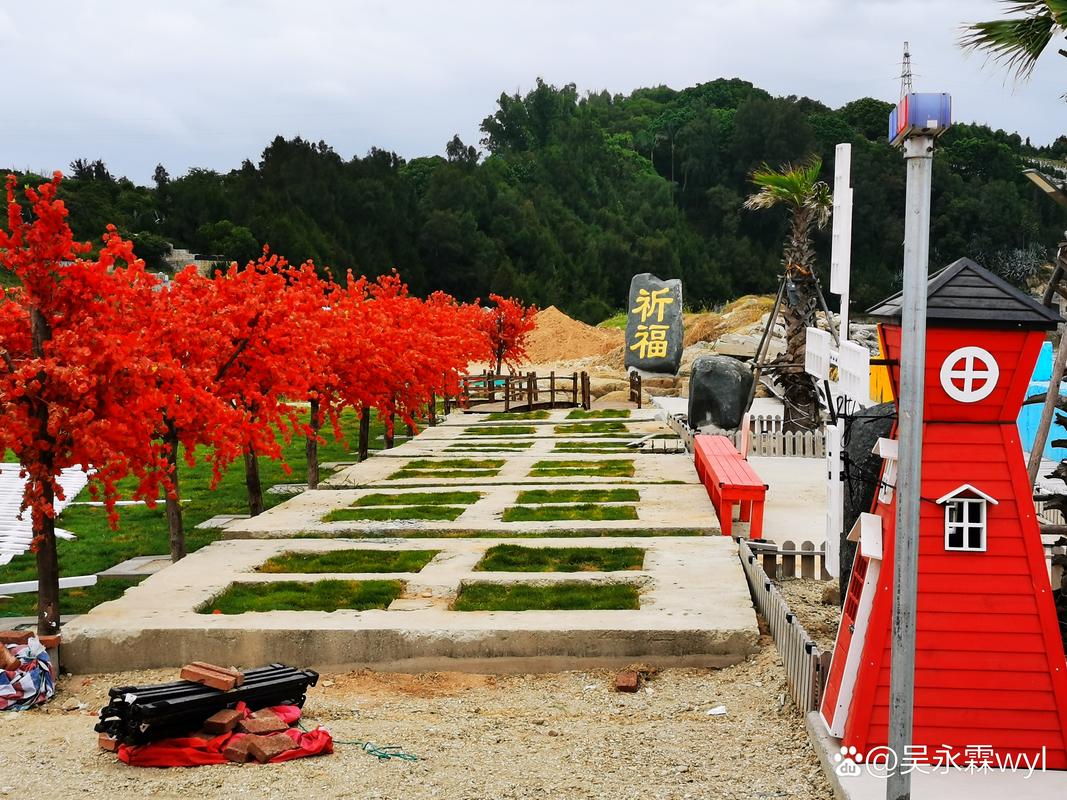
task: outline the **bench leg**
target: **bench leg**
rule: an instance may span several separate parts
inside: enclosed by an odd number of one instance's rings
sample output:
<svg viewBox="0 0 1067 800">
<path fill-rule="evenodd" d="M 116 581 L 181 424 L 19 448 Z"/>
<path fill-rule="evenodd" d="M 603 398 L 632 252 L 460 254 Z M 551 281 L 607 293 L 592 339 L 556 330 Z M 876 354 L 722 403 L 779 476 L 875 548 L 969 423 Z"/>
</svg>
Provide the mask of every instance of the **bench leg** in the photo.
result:
<svg viewBox="0 0 1067 800">
<path fill-rule="evenodd" d="M 750 519 L 752 511 L 753 501 L 749 500 L 745 500 L 740 502 L 740 514 L 739 519 L 743 522 L 748 522 Z"/>
<path fill-rule="evenodd" d="M 764 509 L 764 500 L 758 500 L 752 502 L 752 518 L 750 526 L 750 539 L 762 538 L 763 517 Z"/>
<path fill-rule="evenodd" d="M 721 500 L 718 507 L 718 512 L 722 534 L 726 536 L 732 536 L 732 526 L 733 506 L 731 502 L 727 500 Z"/>
</svg>

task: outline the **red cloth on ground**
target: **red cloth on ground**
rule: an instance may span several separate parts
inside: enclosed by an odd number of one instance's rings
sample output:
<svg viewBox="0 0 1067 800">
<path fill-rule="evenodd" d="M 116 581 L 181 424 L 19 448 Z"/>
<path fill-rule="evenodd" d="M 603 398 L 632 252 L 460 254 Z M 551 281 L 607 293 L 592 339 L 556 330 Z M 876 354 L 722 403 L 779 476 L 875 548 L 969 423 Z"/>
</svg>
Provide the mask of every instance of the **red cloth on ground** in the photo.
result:
<svg viewBox="0 0 1067 800">
<path fill-rule="evenodd" d="M 226 733 L 209 740 L 192 737 L 178 737 L 161 740 L 144 745 L 120 745 L 117 755 L 120 760 L 132 766 L 151 767 L 173 767 L 206 765 L 228 763 L 223 751 L 231 739 L 247 735 L 242 733 Z M 272 758 L 268 763 L 276 763 L 310 756 L 330 754 L 333 750 L 332 737 L 329 732 L 321 728 L 306 732 L 292 728 L 274 735 L 286 735 L 299 745 L 299 749 L 286 751 Z M 301 710 L 296 706 L 276 706 L 270 708 L 290 725 L 300 720 Z M 235 707 L 247 716 L 251 713 L 242 702 Z"/>
</svg>

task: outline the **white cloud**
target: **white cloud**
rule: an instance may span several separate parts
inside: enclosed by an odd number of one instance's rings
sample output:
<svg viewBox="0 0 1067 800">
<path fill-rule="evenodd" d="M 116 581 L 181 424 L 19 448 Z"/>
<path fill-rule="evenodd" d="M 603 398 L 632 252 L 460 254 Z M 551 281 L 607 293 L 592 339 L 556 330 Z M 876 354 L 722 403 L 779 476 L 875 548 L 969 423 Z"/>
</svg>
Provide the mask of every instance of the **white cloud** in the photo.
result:
<svg viewBox="0 0 1067 800">
<path fill-rule="evenodd" d="M 538 75 L 554 83 L 575 82 L 580 89 L 622 92 L 662 82 L 678 88 L 719 77 L 742 77 L 776 94 L 808 95 L 833 106 L 867 95 L 895 100 L 903 40 L 910 39 L 920 90 L 952 92 L 958 117 L 1018 131 L 1042 144 L 1067 131 L 1067 61 L 1049 53 L 1030 82 L 1016 84 L 977 56 L 967 57 L 957 46 L 962 23 L 1002 15 L 1002 3 L 961 0 L 718 0 L 519 2 L 396 0 L 390 2 L 197 0 L 151 3 L 117 0 L 76 3 L 44 0 L 0 12 L 0 44 L 19 78 L 7 84 L 7 113 L 0 125 L 0 150 L 7 165 L 40 169 L 62 167 L 75 157 L 105 158 L 114 171 L 145 182 L 159 160 L 175 175 L 194 165 L 227 170 L 258 154 L 276 133 L 324 139 L 346 157 L 379 145 L 408 157 L 440 151 L 454 132 L 475 143 L 480 120 L 492 111 L 499 92 L 529 89 Z"/>
</svg>

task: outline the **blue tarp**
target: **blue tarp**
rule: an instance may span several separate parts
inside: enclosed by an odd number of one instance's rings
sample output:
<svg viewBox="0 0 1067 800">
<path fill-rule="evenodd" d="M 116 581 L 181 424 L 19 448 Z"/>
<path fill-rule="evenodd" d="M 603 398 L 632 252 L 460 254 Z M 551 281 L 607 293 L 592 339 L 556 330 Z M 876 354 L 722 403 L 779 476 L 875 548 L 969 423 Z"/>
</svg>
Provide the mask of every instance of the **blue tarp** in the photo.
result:
<svg viewBox="0 0 1067 800">
<path fill-rule="evenodd" d="M 1047 342 L 1042 347 L 1026 396 L 1036 394 L 1047 394 L 1052 371 L 1053 351 L 1051 343 Z M 1029 452 L 1033 445 L 1044 404 L 1039 403 L 1031 405 L 1024 405 L 1018 419 L 1018 423 L 1023 449 Z M 1054 423 L 1051 428 L 1043 453 L 1044 457 L 1056 461 L 1067 458 L 1067 448 L 1052 448 L 1049 443 L 1055 439 L 1067 438 L 1067 430 Z M 1067 394 L 1067 382 L 1063 382 L 1060 389 L 1061 394 Z"/>
</svg>

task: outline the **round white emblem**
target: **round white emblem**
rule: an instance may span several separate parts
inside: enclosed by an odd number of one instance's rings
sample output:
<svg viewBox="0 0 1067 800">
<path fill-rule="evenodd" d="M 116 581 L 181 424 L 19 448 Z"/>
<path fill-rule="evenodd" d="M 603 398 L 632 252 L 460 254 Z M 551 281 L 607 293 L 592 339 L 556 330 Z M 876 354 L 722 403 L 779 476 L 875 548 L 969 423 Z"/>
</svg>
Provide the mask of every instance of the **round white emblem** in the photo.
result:
<svg viewBox="0 0 1067 800">
<path fill-rule="evenodd" d="M 985 399 L 993 392 L 999 379 L 999 367 L 993 356 L 983 348 L 972 346 L 958 348 L 946 358 L 940 370 L 940 378 L 942 387 L 951 398 L 962 403 L 974 403 Z"/>
</svg>

